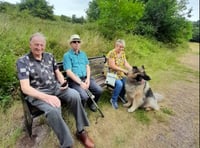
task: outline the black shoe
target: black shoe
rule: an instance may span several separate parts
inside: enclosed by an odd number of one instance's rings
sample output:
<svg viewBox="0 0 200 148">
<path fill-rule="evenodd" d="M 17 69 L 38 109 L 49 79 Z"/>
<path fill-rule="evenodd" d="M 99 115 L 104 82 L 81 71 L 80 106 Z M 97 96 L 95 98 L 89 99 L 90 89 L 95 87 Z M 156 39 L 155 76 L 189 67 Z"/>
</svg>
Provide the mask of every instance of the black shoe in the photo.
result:
<svg viewBox="0 0 200 148">
<path fill-rule="evenodd" d="M 91 111 L 96 112 L 97 110 L 96 106 L 92 103 L 89 107 Z"/>
</svg>

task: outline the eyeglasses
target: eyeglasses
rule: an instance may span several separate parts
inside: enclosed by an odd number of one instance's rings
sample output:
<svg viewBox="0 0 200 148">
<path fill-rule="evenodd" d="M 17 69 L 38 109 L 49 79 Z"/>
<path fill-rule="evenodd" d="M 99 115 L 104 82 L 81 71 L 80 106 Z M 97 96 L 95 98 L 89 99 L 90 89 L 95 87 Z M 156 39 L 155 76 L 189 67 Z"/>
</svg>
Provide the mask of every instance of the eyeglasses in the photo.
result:
<svg viewBox="0 0 200 148">
<path fill-rule="evenodd" d="M 78 43 L 82 43 L 79 41 L 72 41 L 72 43 L 75 43 L 73 44 Z"/>
</svg>

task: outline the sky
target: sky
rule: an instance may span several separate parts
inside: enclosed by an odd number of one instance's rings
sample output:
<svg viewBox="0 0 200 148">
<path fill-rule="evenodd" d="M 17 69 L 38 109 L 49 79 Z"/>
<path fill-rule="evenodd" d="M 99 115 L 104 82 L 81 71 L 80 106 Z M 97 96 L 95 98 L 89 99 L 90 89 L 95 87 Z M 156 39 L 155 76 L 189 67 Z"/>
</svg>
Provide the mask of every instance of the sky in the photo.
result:
<svg viewBox="0 0 200 148">
<path fill-rule="evenodd" d="M 77 17 L 81 17 L 81 16 L 85 17 L 86 15 L 86 13 L 85 13 L 88 8 L 89 4 L 89 1 L 93 1 L 91 0 L 45 0 L 50 4 L 48 5 L 54 6 L 54 14 L 57 15 L 63 15 L 71 17 L 74 13 L 76 16 Z M 188 9 L 191 8 L 193 9 L 192 14 L 191 12 L 192 17 L 187 19 L 192 21 L 196 21 L 199 20 L 199 0 L 188 0 L 189 2 L 189 4 L 187 6 Z M 3 1 L 8 2 L 13 4 L 20 3 L 20 0 L 0 0 L 1 1 Z"/>
</svg>

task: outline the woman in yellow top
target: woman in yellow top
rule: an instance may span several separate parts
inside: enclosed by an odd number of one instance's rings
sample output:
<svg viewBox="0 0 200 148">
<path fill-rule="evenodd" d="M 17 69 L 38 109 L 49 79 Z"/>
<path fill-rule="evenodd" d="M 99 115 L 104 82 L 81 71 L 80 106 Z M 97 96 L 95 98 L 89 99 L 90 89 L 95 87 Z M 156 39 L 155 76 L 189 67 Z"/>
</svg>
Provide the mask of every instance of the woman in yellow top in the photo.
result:
<svg viewBox="0 0 200 148">
<path fill-rule="evenodd" d="M 117 105 L 118 97 L 120 97 L 125 100 L 127 100 L 124 98 L 125 92 L 125 85 L 126 75 L 128 71 L 132 69 L 132 66 L 127 62 L 125 52 L 124 50 L 125 46 L 125 41 L 121 39 L 118 39 L 115 43 L 115 48 L 108 53 L 107 55 L 109 71 L 110 72 L 116 73 L 118 78 L 117 79 L 115 82 L 115 87 L 113 91 L 112 97 L 110 101 L 114 109 L 118 109 L 118 103 Z"/>
</svg>

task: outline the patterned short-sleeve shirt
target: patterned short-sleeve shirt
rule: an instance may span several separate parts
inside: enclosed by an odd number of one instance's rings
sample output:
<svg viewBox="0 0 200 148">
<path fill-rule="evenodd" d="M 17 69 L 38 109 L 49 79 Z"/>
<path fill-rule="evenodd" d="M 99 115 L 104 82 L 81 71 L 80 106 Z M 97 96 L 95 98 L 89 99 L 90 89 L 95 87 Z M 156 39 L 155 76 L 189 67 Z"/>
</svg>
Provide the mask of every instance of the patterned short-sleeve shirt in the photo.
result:
<svg viewBox="0 0 200 148">
<path fill-rule="evenodd" d="M 16 66 L 17 64 L 17 69 L 18 79 L 21 80 L 25 79 L 29 79 L 30 83 L 31 86 L 37 89 L 42 91 L 49 90 L 53 90 L 58 82 L 56 79 L 55 72 L 55 71 L 58 67 L 57 68 L 57 64 L 52 54 L 48 53 L 43 53 L 42 56 L 42 61 L 36 60 L 33 56 L 31 52 L 21 57 L 17 60 Z"/>
<path fill-rule="evenodd" d="M 109 58 L 114 59 L 115 63 L 115 65 L 116 65 L 122 68 L 125 68 L 125 62 L 126 58 L 124 50 L 123 52 L 122 50 L 119 57 L 117 53 L 114 49 L 112 50 L 107 54 L 107 58 Z M 116 71 L 112 69 L 109 69 L 109 71 L 117 74 L 118 78 L 120 78 L 120 79 L 125 76 L 123 72 L 119 71 Z"/>
</svg>

